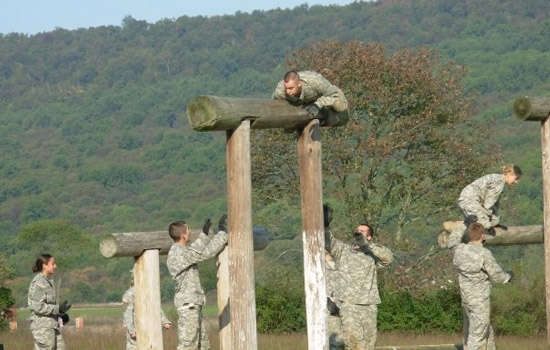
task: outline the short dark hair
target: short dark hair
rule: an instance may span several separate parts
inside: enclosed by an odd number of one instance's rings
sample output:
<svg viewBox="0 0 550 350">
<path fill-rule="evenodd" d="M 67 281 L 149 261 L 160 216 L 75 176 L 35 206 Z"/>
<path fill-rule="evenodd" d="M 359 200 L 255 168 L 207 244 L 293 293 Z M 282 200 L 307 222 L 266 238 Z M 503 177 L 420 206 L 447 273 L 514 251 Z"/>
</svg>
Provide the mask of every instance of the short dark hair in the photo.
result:
<svg viewBox="0 0 550 350">
<path fill-rule="evenodd" d="M 283 79 L 285 81 L 283 82 L 288 82 L 292 80 L 299 80 L 300 78 L 298 72 L 294 70 L 289 70 L 291 71 L 286 72 Z"/>
<path fill-rule="evenodd" d="M 188 230 L 188 226 L 186 222 L 182 220 L 171 223 L 169 226 L 168 232 L 173 241 L 179 241 L 182 233 L 183 233 Z"/>
<path fill-rule="evenodd" d="M 484 226 L 478 223 L 471 223 L 469 227 L 468 228 L 468 236 L 470 241 L 477 241 L 481 238 L 484 233 Z"/>
<path fill-rule="evenodd" d="M 36 272 L 40 272 L 43 270 L 43 266 L 48 263 L 48 262 L 53 256 L 49 254 L 41 254 L 36 260 L 34 266 L 32 267 L 32 271 L 36 273 Z"/>
</svg>

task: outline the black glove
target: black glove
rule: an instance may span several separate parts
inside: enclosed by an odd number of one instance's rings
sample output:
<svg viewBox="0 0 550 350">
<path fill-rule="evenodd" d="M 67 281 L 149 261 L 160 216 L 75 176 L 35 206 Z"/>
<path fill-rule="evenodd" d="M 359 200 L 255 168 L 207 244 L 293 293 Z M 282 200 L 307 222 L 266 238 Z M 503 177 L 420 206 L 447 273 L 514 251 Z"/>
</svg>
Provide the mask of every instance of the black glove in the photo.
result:
<svg viewBox="0 0 550 350">
<path fill-rule="evenodd" d="M 333 211 L 331 207 L 327 204 L 324 204 L 323 207 L 323 211 L 324 227 L 329 227 L 330 224 L 332 220 Z"/>
<path fill-rule="evenodd" d="M 511 271 L 506 272 L 510 275 L 510 280 L 509 278 L 508 284 L 510 281 L 511 283 L 513 279 L 514 281 L 515 275 L 513 271 Z"/>
<path fill-rule="evenodd" d="M 70 320 L 69 315 L 67 313 L 63 313 L 58 316 L 62 319 L 63 325 L 64 325 L 68 324 Z"/>
<path fill-rule="evenodd" d="M 327 308 L 331 316 L 339 316 L 339 308 L 331 299 L 327 297 Z"/>
<path fill-rule="evenodd" d="M 499 225 L 494 226 L 506 231 L 507 229 L 508 231 L 508 227 L 504 225 L 500 224 L 497 224 Z"/>
<path fill-rule="evenodd" d="M 477 222 L 478 219 L 476 215 L 469 215 L 465 217 L 464 221 L 464 225 L 467 227 L 469 227 L 470 224 Z"/>
<path fill-rule="evenodd" d="M 67 303 L 69 302 L 66 300 L 60 304 L 59 307 L 59 314 L 63 314 L 67 312 L 71 307 L 72 305 Z"/>
<path fill-rule="evenodd" d="M 219 220 L 218 226 L 218 230 L 221 231 L 227 232 L 227 214 L 223 214 L 221 218 Z"/>
<path fill-rule="evenodd" d="M 204 223 L 202 228 L 202 232 L 208 235 L 210 228 L 212 224 L 211 219 L 209 218 L 207 219 L 206 219 Z"/>
<path fill-rule="evenodd" d="M 310 118 L 316 118 L 319 116 L 320 110 L 318 106 L 315 104 L 314 103 L 307 105 L 305 108 Z"/>
<path fill-rule="evenodd" d="M 494 227 L 489 227 L 491 228 L 487 229 L 487 234 L 491 236 L 496 236 L 496 231 Z"/>
</svg>

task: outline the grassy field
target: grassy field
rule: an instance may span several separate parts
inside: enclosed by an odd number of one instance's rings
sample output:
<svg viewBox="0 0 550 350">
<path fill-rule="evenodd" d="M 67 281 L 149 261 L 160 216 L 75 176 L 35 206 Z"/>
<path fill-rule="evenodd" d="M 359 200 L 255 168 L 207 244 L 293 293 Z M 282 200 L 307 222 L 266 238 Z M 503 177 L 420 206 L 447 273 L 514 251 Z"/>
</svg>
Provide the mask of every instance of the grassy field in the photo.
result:
<svg viewBox="0 0 550 350">
<path fill-rule="evenodd" d="M 121 316 L 123 311 L 121 306 L 108 305 L 103 307 L 91 306 L 76 306 L 71 309 L 71 322 L 63 330 L 64 337 L 68 350 L 108 350 L 125 349 L 125 331 L 122 326 Z M 414 345 L 419 344 L 444 344 L 461 343 L 461 335 L 419 335 L 397 334 L 380 334 L 377 345 L 382 346 Z M 307 337 L 305 333 L 280 335 L 258 334 L 258 350 L 307 350 Z M 8 330 L 0 332 L 0 343 L 3 343 L 6 350 L 25 350 L 34 348 L 31 334 L 28 328 L 28 311 L 22 310 L 17 315 L 19 326 L 18 330 L 12 333 Z M 498 350 L 516 350 L 520 349 L 537 350 L 546 350 L 546 337 L 523 337 L 499 336 L 496 338 Z M 211 350 L 219 349 L 217 330 L 216 310 L 215 306 L 204 309 L 210 332 Z M 175 349 L 177 345 L 177 331 L 174 326 L 171 330 L 163 330 L 163 343 L 165 349 Z M 80 331 L 75 330 L 74 321 L 75 317 L 84 317 L 84 329 Z M 164 308 L 168 316 L 175 322 L 175 317 L 171 317 L 172 312 L 175 316 L 174 307 L 168 306 Z"/>
</svg>

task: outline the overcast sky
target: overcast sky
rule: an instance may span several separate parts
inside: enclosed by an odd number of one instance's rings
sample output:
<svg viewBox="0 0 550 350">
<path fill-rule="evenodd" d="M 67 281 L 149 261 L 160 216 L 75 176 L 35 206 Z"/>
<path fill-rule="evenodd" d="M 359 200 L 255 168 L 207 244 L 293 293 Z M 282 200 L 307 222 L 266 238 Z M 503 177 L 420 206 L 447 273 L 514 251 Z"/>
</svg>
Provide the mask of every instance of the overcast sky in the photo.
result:
<svg viewBox="0 0 550 350">
<path fill-rule="evenodd" d="M 53 30 L 57 28 L 71 29 L 95 27 L 105 25 L 116 25 L 120 26 L 124 17 L 129 15 L 138 20 L 145 20 L 150 23 L 166 18 L 173 19 L 184 15 L 191 16 L 209 16 L 229 14 L 233 14 L 238 11 L 245 12 L 251 12 L 255 10 L 266 10 L 278 8 L 293 8 L 305 3 L 311 5 L 346 5 L 354 2 L 354 0 L 237 0 L 230 1 L 225 0 L 0 0 L 0 33 L 5 34 L 15 32 L 29 34 Z"/>
</svg>

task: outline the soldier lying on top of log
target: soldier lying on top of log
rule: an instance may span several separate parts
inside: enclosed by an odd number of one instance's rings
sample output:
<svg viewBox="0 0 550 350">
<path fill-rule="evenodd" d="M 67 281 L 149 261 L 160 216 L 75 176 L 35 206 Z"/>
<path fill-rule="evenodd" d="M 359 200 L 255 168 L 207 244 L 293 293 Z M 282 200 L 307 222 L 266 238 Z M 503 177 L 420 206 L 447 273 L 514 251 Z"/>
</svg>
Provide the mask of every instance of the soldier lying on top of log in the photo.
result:
<svg viewBox="0 0 550 350">
<path fill-rule="evenodd" d="M 457 203 L 464 215 L 465 219 L 471 216 L 475 216 L 477 220 L 492 237 L 496 234 L 495 228 L 507 229 L 507 227 L 500 224 L 500 220 L 498 214 L 498 202 L 500 195 L 504 188 L 504 185 L 512 186 L 518 183 L 521 177 L 522 173 L 521 169 L 516 165 L 502 166 L 502 174 L 492 174 L 486 175 L 476 180 L 465 187 L 461 192 Z M 454 228 L 449 235 L 446 247 L 452 248 L 462 241 L 465 232 L 467 227 L 464 223 Z"/>
<path fill-rule="evenodd" d="M 272 96 L 276 100 L 286 100 L 291 104 L 297 106 L 305 106 L 308 116 L 312 119 L 320 118 L 321 122 L 328 116 L 327 110 L 330 108 L 337 112 L 345 112 L 348 108 L 348 104 L 343 92 L 336 86 L 330 83 L 327 79 L 317 72 L 311 71 L 303 71 L 299 72 L 292 70 L 286 73 L 283 79 L 278 84 Z"/>
</svg>

